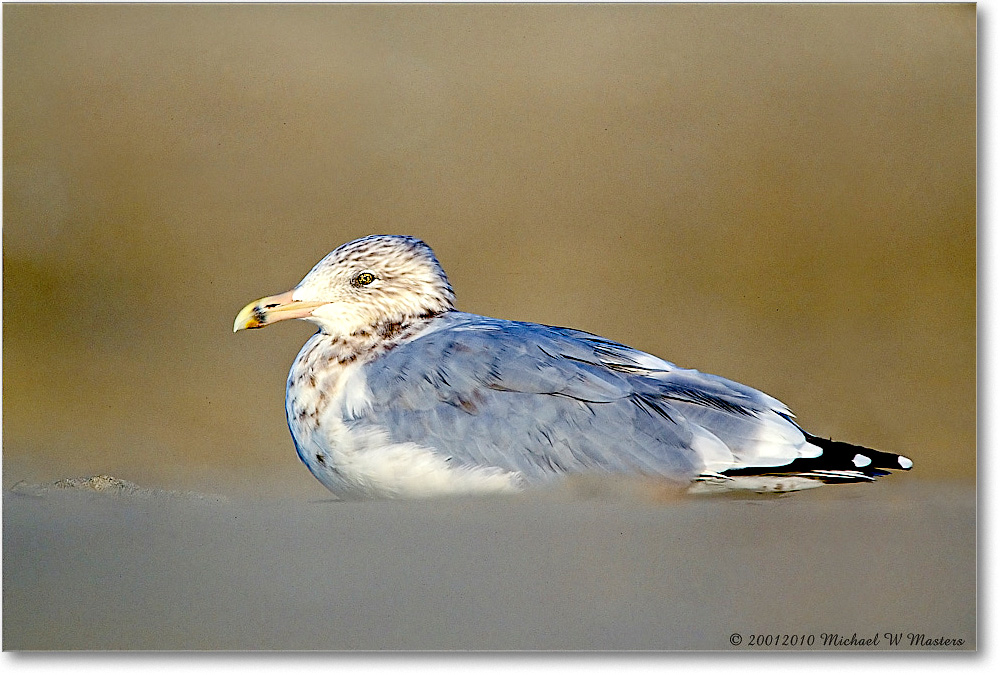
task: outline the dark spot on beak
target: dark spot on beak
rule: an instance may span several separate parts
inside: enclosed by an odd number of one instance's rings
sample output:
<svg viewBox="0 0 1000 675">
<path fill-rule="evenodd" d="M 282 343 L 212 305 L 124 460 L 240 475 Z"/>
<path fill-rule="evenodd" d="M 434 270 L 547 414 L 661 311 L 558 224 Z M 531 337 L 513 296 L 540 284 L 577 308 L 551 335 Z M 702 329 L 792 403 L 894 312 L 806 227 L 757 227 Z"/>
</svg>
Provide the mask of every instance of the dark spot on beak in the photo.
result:
<svg viewBox="0 0 1000 675">
<path fill-rule="evenodd" d="M 253 319 L 258 325 L 266 323 L 266 319 L 264 311 L 259 307 L 255 307 L 253 311 Z M 268 305 L 268 307 L 272 307 L 276 305 Z"/>
</svg>

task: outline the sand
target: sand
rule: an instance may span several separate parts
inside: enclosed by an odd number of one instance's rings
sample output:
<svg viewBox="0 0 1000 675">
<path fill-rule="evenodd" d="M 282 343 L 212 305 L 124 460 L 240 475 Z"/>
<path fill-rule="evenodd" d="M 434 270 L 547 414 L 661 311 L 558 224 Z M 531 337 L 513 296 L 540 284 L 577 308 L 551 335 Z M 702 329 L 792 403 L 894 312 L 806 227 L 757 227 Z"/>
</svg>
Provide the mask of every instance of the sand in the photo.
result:
<svg viewBox="0 0 1000 675">
<path fill-rule="evenodd" d="M 7 650 L 713 650 L 796 648 L 843 650 L 967 650 L 976 648 L 976 504 L 972 487 L 894 477 L 872 485 L 833 486 L 775 498 L 680 497 L 652 500 L 644 491 L 559 489 L 511 497 L 389 502 L 243 498 L 136 490 L 51 489 L 7 491 L 3 500 L 3 648 Z"/>
</svg>

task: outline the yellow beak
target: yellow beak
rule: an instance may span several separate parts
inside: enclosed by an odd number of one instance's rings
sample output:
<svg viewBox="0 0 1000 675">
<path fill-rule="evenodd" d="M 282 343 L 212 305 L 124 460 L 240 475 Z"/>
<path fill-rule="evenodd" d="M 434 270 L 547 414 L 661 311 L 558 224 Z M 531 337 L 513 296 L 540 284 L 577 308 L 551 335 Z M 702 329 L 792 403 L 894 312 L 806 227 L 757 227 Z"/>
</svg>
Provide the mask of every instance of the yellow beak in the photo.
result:
<svg viewBox="0 0 1000 675">
<path fill-rule="evenodd" d="M 293 290 L 281 294 L 262 298 L 247 305 L 239 312 L 235 320 L 233 329 L 234 333 L 242 329 L 250 329 L 261 328 L 276 322 L 289 319 L 301 319 L 308 318 L 314 309 L 327 303 L 316 301 L 297 301 L 292 298 Z"/>
</svg>

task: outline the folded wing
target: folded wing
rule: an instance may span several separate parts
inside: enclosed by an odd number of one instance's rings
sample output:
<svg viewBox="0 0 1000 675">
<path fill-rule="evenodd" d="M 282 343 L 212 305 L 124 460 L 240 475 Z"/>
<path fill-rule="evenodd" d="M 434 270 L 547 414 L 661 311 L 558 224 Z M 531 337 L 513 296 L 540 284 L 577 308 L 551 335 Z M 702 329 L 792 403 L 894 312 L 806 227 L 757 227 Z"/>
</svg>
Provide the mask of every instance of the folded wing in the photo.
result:
<svg viewBox="0 0 1000 675">
<path fill-rule="evenodd" d="M 685 482 L 703 473 L 758 466 L 782 466 L 800 458 L 817 456 L 822 450 L 808 442 L 784 405 L 759 391 L 719 377 L 677 367 L 656 357 L 581 331 L 490 319 L 454 312 L 440 319 L 434 330 L 394 349 L 366 367 L 371 405 L 355 423 L 372 423 L 389 430 L 396 442 L 412 441 L 435 449 L 459 465 L 494 466 L 507 471 L 518 471 L 531 483 L 559 473 L 595 471 L 648 474 Z"/>
</svg>

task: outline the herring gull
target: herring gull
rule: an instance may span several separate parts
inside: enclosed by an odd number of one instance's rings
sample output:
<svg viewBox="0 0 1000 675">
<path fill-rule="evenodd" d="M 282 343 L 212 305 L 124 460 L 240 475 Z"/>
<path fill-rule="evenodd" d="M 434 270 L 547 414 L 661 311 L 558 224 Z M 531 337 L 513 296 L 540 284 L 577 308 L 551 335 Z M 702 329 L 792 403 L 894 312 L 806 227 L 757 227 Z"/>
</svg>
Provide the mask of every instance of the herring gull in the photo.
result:
<svg viewBox="0 0 1000 675">
<path fill-rule="evenodd" d="M 465 493 L 510 492 L 575 474 L 635 475 L 685 485 L 783 492 L 833 482 L 870 481 L 892 469 L 909 469 L 913 462 L 902 456 L 817 437 L 803 430 L 783 403 L 753 388 L 717 376 L 686 369 L 628 346 L 579 330 L 484 317 L 456 310 L 451 285 L 429 245 L 410 236 L 374 235 L 342 245 L 322 259 L 292 290 L 247 304 L 235 319 L 234 332 L 302 318 L 319 326 L 292 363 L 286 386 L 286 418 L 299 458 L 322 484 L 341 498 L 415 497 Z"/>
</svg>

